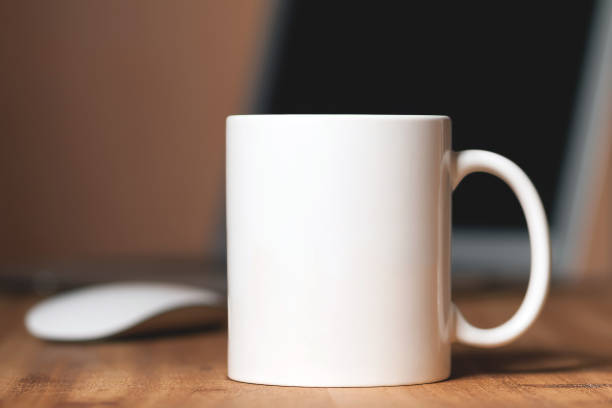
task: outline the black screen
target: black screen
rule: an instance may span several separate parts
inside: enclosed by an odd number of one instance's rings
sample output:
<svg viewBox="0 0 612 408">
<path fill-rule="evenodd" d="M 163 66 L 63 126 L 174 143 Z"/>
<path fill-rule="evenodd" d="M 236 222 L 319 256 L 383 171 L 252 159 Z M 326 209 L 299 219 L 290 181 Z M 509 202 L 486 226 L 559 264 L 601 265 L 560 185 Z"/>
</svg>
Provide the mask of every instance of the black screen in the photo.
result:
<svg viewBox="0 0 612 408">
<path fill-rule="evenodd" d="M 531 178 L 540 193 L 549 216 L 552 209 L 578 88 L 593 6 L 593 1 L 571 2 L 539 2 L 523 1 L 501 2 L 424 2 L 378 2 L 292 1 L 284 12 L 283 26 L 258 109 L 260 113 L 359 113 L 382 114 L 445 114 L 453 119 L 453 146 L 455 150 L 474 148 L 485 149 L 503 154 L 521 166 Z M 465 179 L 454 195 L 453 217 L 455 225 L 484 226 L 521 226 L 524 222 L 518 204 L 507 187 L 493 177 L 476 174 Z"/>
</svg>

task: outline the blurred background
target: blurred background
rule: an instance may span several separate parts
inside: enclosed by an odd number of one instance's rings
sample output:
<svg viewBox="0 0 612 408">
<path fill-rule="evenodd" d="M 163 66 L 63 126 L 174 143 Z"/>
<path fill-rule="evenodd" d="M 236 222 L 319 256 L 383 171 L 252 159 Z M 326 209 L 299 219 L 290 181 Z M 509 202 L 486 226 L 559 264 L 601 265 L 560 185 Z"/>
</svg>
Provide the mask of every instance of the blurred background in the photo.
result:
<svg viewBox="0 0 612 408">
<path fill-rule="evenodd" d="M 504 154 L 527 172 L 541 194 L 552 227 L 554 276 L 559 280 L 612 274 L 612 103 L 612 2 L 415 2 L 351 2 L 238 0 L 224 1 L 25 1 L 0 1 L 0 187 L 0 288 L 49 291 L 93 282 L 144 278 L 183 281 L 223 287 L 225 262 L 224 165 L 225 116 L 240 113 L 329 113 L 444 114 L 452 117 L 454 149 L 481 148 Z M 517 201 L 505 185 L 490 176 L 476 175 L 464 180 L 454 195 L 453 280 L 486 279 L 523 280 L 528 272 L 529 250 L 524 220 Z"/>
</svg>

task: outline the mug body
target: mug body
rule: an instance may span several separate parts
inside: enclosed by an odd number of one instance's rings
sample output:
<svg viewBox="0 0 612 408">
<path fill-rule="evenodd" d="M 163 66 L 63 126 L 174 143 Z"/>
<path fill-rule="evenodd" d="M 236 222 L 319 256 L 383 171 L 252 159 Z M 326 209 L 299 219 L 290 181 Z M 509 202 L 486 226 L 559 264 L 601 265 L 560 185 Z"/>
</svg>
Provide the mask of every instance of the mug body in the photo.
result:
<svg viewBox="0 0 612 408">
<path fill-rule="evenodd" d="M 373 386 L 415 384 L 446 379 L 450 372 L 450 244 L 451 190 L 449 171 L 451 140 L 450 118 L 441 116 L 324 115 L 246 115 L 227 118 L 227 199 L 229 336 L 228 345 L 228 374 L 231 379 L 253 383 L 295 386 Z"/>
</svg>

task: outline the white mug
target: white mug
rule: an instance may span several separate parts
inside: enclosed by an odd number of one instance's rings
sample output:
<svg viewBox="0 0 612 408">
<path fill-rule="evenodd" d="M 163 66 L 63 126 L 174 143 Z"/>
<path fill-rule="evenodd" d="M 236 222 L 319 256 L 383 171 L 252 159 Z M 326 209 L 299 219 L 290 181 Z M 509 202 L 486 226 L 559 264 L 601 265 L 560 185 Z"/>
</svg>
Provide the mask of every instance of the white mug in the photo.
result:
<svg viewBox="0 0 612 408">
<path fill-rule="evenodd" d="M 500 346 L 516 339 L 534 322 L 546 298 L 550 269 L 550 247 L 547 221 L 539 196 L 525 173 L 511 161 L 494 153 L 479 150 L 451 151 L 451 120 L 445 116 L 326 115 L 241 115 L 227 118 L 227 198 L 229 334 L 228 345 L 228 376 L 239 382 L 293 386 L 384 386 L 426 383 L 446 379 L 450 373 L 450 346 L 453 341 L 484 347 Z M 492 330 L 473 327 L 450 301 L 451 192 L 466 175 L 473 172 L 488 172 L 504 180 L 516 194 L 526 217 L 531 246 L 531 272 L 526 296 L 514 317 Z"/>
</svg>

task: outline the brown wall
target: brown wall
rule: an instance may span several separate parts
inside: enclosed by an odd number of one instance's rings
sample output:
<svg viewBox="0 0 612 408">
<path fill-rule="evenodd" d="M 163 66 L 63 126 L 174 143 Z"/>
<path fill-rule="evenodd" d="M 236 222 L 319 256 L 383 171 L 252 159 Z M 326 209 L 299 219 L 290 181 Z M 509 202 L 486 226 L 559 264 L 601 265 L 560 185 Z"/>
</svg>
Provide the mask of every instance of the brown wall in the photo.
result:
<svg viewBox="0 0 612 408">
<path fill-rule="evenodd" d="M 181 256 L 214 252 L 222 224 L 225 115 L 243 111 L 261 46 L 261 35 L 268 24 L 269 2 L 248 0 L 215 1 L 40 1 L 1 2 L 0 36 L 0 264 L 9 264 L 139 255 Z"/>
<path fill-rule="evenodd" d="M 576 262 L 575 268 L 578 276 L 595 277 L 599 278 L 612 276 L 612 108 L 612 94 L 608 95 L 606 112 L 611 112 L 599 118 L 602 131 L 602 138 L 607 139 L 607 150 L 601 151 L 602 164 L 599 170 L 601 174 L 596 175 L 600 181 L 595 187 L 598 200 L 592 207 L 593 215 L 589 220 L 588 224 L 582 226 L 582 233 L 584 238 L 579 241 L 582 246 L 582 250 Z"/>
</svg>

